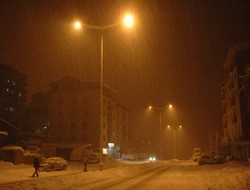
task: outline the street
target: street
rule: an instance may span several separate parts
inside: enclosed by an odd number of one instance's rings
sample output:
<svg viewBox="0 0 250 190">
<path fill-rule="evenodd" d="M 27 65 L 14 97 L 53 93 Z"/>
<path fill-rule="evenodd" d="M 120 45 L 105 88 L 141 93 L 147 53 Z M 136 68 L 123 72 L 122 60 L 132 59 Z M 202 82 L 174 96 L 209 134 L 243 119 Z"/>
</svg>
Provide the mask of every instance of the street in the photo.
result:
<svg viewBox="0 0 250 190">
<path fill-rule="evenodd" d="M 168 189 L 175 190 L 184 189 L 191 190 L 234 189 L 249 189 L 250 167 L 239 163 L 228 163 L 216 165 L 206 165 L 200 166 L 195 162 L 188 160 L 184 161 L 176 160 L 171 160 L 167 161 L 160 161 L 153 163 L 131 162 L 124 162 L 114 167 L 107 167 L 102 171 L 98 171 L 98 165 L 90 165 L 88 172 L 83 172 L 80 163 L 78 167 L 76 163 L 69 166 L 68 170 L 55 172 L 40 172 L 40 178 L 31 178 L 32 168 L 22 169 L 17 169 L 16 180 L 13 175 L 11 180 L 10 180 L 5 183 L 2 181 L 0 185 L 0 189 L 8 190 L 13 189 L 23 190 L 24 189 L 63 189 L 96 190 L 107 189 L 118 190 L 147 189 Z M 20 179 L 18 176 L 22 172 L 24 177 Z"/>
</svg>

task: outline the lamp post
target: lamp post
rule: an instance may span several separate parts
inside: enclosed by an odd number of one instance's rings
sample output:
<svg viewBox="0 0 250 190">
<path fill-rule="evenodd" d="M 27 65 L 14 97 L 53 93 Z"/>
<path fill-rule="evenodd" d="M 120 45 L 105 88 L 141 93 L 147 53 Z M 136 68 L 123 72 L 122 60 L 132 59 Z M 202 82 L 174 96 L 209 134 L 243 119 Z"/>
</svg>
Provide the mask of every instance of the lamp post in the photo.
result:
<svg viewBox="0 0 250 190">
<path fill-rule="evenodd" d="M 149 106 L 149 109 L 153 109 L 159 111 L 159 128 L 160 126 L 159 130 L 161 136 L 162 126 L 162 111 L 166 109 L 167 108 L 172 109 L 173 105 L 172 107 L 172 104 L 170 104 L 168 105 L 159 107 L 155 106 Z M 162 145 L 162 139 L 160 136 L 160 157 L 161 161 L 163 160 L 163 156 Z"/>
<path fill-rule="evenodd" d="M 103 34 L 105 30 L 113 28 L 118 26 L 122 24 L 123 23 L 127 28 L 131 28 L 132 27 L 134 23 L 134 19 L 132 15 L 130 14 L 126 14 L 123 19 L 121 23 L 121 21 L 107 25 L 101 26 L 95 25 L 83 24 L 83 27 L 89 29 L 96 30 L 100 31 L 100 148 L 100 157 L 99 170 L 102 171 L 103 169 L 103 155 L 102 157 L 103 151 L 103 142 L 102 144 L 103 136 L 103 72 L 104 52 L 104 39 Z M 77 21 L 74 24 L 74 28 L 77 29 L 81 29 L 82 25 L 81 22 Z"/>
<path fill-rule="evenodd" d="M 174 157 L 176 160 L 176 129 L 181 128 L 182 128 L 181 124 L 180 126 L 172 126 L 168 125 L 167 127 L 169 128 L 173 128 L 174 132 Z"/>
</svg>

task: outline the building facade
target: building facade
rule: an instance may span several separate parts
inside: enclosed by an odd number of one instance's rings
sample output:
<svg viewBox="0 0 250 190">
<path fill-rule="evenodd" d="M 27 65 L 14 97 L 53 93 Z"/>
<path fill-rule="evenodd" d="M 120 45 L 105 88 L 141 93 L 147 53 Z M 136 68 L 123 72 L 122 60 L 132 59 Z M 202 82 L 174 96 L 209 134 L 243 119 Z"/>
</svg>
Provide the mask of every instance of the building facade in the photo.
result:
<svg viewBox="0 0 250 190">
<path fill-rule="evenodd" d="M 128 154 L 131 147 L 131 142 L 129 142 L 129 130 L 128 126 L 129 126 L 128 120 L 129 122 L 129 117 L 128 112 L 129 114 L 128 108 L 124 105 L 118 103 L 117 106 L 117 116 L 116 121 L 117 125 L 116 136 L 116 143 L 120 153 Z"/>
<path fill-rule="evenodd" d="M 9 142 L 7 143 L 15 143 L 16 139 L 16 130 L 13 131 L 12 129 L 20 129 L 22 116 L 24 105 L 26 101 L 26 92 L 27 94 L 26 87 L 27 86 L 26 79 L 27 77 L 23 74 L 14 69 L 8 65 L 0 64 L 0 119 L 6 122 L 1 124 L 0 122 L 0 129 L 5 128 L 9 134 L 9 137 L 7 138 Z M 4 123 L 9 123 L 10 124 L 6 126 L 14 126 L 12 127 L 8 127 L 4 126 L 3 127 Z M 15 137 L 12 138 L 10 134 L 13 134 Z"/>
<path fill-rule="evenodd" d="M 49 98 L 48 93 L 36 92 L 38 93 L 33 94 L 32 97 L 31 101 L 26 105 L 24 112 L 22 130 L 22 134 L 25 135 L 31 136 L 37 137 L 35 136 L 42 137 L 46 137 L 48 136 L 49 122 Z"/>
<path fill-rule="evenodd" d="M 225 61 L 224 66 L 227 72 L 227 76 L 222 85 L 222 104 L 223 126 L 223 136 L 222 143 L 224 150 L 235 158 L 239 160 L 247 160 L 250 156 L 250 43 L 246 44 L 242 44 L 231 47 L 229 51 Z"/>
<path fill-rule="evenodd" d="M 119 104 L 118 103 L 117 92 L 110 86 L 104 83 L 103 90 L 103 101 L 102 132 L 99 130 L 101 129 L 100 124 L 100 83 L 86 83 L 70 77 L 64 77 L 50 85 L 50 90 L 49 94 L 50 100 L 49 106 L 50 124 L 50 135 L 51 142 L 56 143 L 91 144 L 94 151 L 100 151 L 100 144 L 104 148 L 110 148 L 117 149 L 120 137 L 117 132 L 119 129 L 121 123 L 123 128 L 128 128 L 128 116 L 122 121 L 116 119 L 120 118 L 119 114 L 121 113 Z M 108 147 L 109 144 L 113 144 L 115 147 Z M 127 112 L 128 110 L 124 108 L 122 112 Z"/>
</svg>

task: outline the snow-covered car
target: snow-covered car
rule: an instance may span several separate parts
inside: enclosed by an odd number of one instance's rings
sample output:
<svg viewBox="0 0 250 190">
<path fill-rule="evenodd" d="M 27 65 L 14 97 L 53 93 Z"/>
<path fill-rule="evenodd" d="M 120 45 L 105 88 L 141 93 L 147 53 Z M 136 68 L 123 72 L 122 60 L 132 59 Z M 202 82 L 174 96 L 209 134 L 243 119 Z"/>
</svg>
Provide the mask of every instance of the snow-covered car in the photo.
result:
<svg viewBox="0 0 250 190">
<path fill-rule="evenodd" d="M 222 164 L 223 162 L 223 158 L 218 156 L 212 157 L 214 156 L 207 155 L 203 155 L 199 158 L 198 163 L 199 165 L 210 164 Z"/>
<path fill-rule="evenodd" d="M 88 163 L 93 164 L 101 162 L 100 161 L 100 154 L 98 153 L 93 152 L 93 153 L 88 154 Z"/>
<path fill-rule="evenodd" d="M 192 159 L 194 162 L 197 162 L 201 156 L 201 149 L 199 148 L 194 148 L 193 152 Z"/>
<path fill-rule="evenodd" d="M 195 153 L 194 155 L 193 153 L 192 159 L 195 163 L 196 162 L 200 159 L 201 155 L 200 153 Z"/>
<path fill-rule="evenodd" d="M 218 155 L 214 157 L 219 163 L 224 163 L 225 160 L 223 156 Z"/>
<path fill-rule="evenodd" d="M 67 168 L 68 162 L 62 158 L 60 157 L 50 157 L 43 161 L 40 165 L 40 171 L 47 171 L 45 172 L 60 170 L 65 170 Z"/>
<path fill-rule="evenodd" d="M 40 148 L 37 146 L 27 146 L 25 150 L 31 152 L 29 153 L 40 154 L 41 152 L 41 148 Z"/>
</svg>

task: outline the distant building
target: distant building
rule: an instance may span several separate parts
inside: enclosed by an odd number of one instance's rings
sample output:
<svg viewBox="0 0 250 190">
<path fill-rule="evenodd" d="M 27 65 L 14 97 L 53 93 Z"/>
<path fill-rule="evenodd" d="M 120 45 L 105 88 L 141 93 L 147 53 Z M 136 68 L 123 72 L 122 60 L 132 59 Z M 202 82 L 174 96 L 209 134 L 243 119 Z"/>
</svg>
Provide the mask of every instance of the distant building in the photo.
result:
<svg viewBox="0 0 250 190">
<path fill-rule="evenodd" d="M 18 132 L 18 128 L 17 128 L 8 122 L 2 119 L 0 119 L 0 147 L 10 144 L 15 144 L 18 138 L 17 139 Z"/>
<path fill-rule="evenodd" d="M 222 143 L 224 150 L 239 160 L 247 160 L 250 156 L 250 43 L 242 44 L 231 47 L 229 51 L 225 61 L 224 66 L 227 71 L 227 77 L 222 85 L 222 97 L 223 131 L 224 129 Z"/>
<path fill-rule="evenodd" d="M 121 153 L 128 153 L 131 147 L 131 142 L 129 142 L 129 135 L 130 137 L 129 131 L 129 127 L 128 129 L 129 123 L 129 116 L 128 114 L 129 112 L 127 107 L 123 105 L 118 103 L 117 106 L 117 110 L 116 125 L 117 123 L 116 132 L 116 143 L 118 148 L 119 148 Z"/>
<path fill-rule="evenodd" d="M 111 87 L 104 82 L 103 95 L 103 118 L 102 133 L 100 133 L 100 83 L 93 82 L 91 83 L 86 83 L 70 77 L 64 77 L 50 85 L 50 90 L 49 94 L 50 98 L 49 108 L 50 112 L 50 138 L 52 143 L 81 144 L 91 144 L 94 151 L 99 151 L 101 141 L 103 148 L 107 148 L 112 155 L 116 153 L 117 149 L 125 151 L 126 147 L 125 143 L 128 141 L 127 133 L 128 123 L 128 109 L 124 106 L 118 103 L 117 92 Z M 69 146 L 67 150 L 61 150 L 69 153 Z"/>
<path fill-rule="evenodd" d="M 25 108 L 22 123 L 22 135 L 33 137 L 37 136 L 38 137 L 47 137 L 49 128 L 49 97 L 48 93 L 45 93 L 39 92 L 32 95 L 32 97 L 31 102 L 28 103 Z"/>
<path fill-rule="evenodd" d="M 26 99 L 26 76 L 9 66 L 8 65 L 0 64 L 0 119 L 4 120 L 5 122 L 11 124 L 6 126 L 12 126 L 15 128 L 19 128 L 21 123 L 20 121 L 22 117 L 23 109 Z M 14 137 L 8 136 L 8 138 L 13 144 L 16 139 Z M 12 129 L 2 126 L 7 129 L 13 130 Z M 2 125 L 0 122 L 0 127 L 1 129 Z"/>
</svg>

